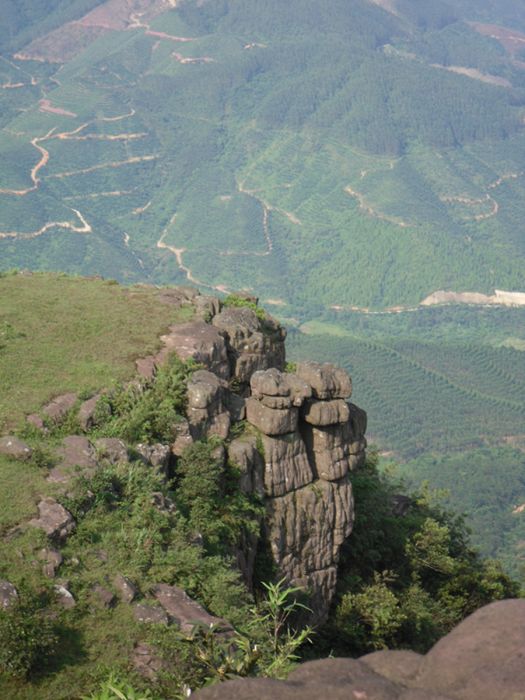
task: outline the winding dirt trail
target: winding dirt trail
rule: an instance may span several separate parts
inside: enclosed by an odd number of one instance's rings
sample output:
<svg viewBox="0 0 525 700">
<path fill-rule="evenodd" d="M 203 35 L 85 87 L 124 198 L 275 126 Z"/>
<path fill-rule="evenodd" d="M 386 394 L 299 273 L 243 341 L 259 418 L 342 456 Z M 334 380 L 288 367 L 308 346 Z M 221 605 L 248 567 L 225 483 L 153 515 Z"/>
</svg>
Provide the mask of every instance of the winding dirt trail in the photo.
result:
<svg viewBox="0 0 525 700">
<path fill-rule="evenodd" d="M 380 213 L 373 209 L 371 205 L 367 201 L 363 194 L 355 190 L 349 185 L 343 189 L 346 193 L 357 200 L 360 209 L 367 215 L 393 224 L 403 228 L 408 228 L 413 225 L 399 218 Z M 361 178 L 367 175 L 366 171 L 362 171 Z"/>
<path fill-rule="evenodd" d="M 461 217 L 463 221 L 482 221 L 496 216 L 499 212 L 499 205 L 497 201 L 492 198 L 488 193 L 482 198 L 471 198 L 464 195 L 456 196 L 441 196 L 440 200 L 445 203 L 458 203 L 470 207 L 491 203 L 491 211 L 483 214 L 479 214 L 471 216 Z"/>
<path fill-rule="evenodd" d="M 75 233 L 86 234 L 92 233 L 92 228 L 80 212 L 76 209 L 72 208 L 71 210 L 76 214 L 82 226 L 78 226 L 73 223 L 66 221 L 57 221 L 49 222 L 42 227 L 37 231 L 25 233 L 19 232 L 0 232 L 0 239 L 12 238 L 18 240 L 27 240 L 37 238 L 53 228 L 60 228 L 69 230 Z"/>
<path fill-rule="evenodd" d="M 186 279 L 196 285 L 202 287 L 223 293 L 227 293 L 229 290 L 223 285 L 209 285 L 196 278 L 193 274 L 190 268 L 183 263 L 183 254 L 188 250 L 185 248 L 179 248 L 167 244 L 164 240 L 168 232 L 169 227 L 174 224 L 177 215 L 174 214 L 156 244 L 157 248 L 171 252 L 176 258 L 178 268 L 186 275 Z"/>
</svg>

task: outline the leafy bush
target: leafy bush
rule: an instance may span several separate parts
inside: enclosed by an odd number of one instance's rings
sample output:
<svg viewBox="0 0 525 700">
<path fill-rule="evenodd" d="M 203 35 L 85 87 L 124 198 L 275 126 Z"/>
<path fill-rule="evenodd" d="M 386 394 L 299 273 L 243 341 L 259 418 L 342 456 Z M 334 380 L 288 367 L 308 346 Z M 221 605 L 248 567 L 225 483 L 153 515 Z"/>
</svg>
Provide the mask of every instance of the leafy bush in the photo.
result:
<svg viewBox="0 0 525 700">
<path fill-rule="evenodd" d="M 223 305 L 227 307 L 243 307 L 251 309 L 256 315 L 260 320 L 264 321 L 267 317 L 266 313 L 263 308 L 259 307 L 256 302 L 250 300 L 234 294 L 229 294 L 223 301 Z"/>
<path fill-rule="evenodd" d="M 108 436 L 118 437 L 132 443 L 142 442 L 168 442 L 174 439 L 176 426 L 183 416 L 186 402 L 186 385 L 188 377 L 199 366 L 193 361 L 183 362 L 173 353 L 166 363 L 158 371 L 153 381 L 146 385 L 130 384 L 119 386 L 111 393 L 103 395 L 97 405 L 95 419 L 98 430 Z"/>
<path fill-rule="evenodd" d="M 34 595 L 27 593 L 21 595 L 19 600 L 5 609 L 0 608 L 0 672 L 4 673 L 9 676 L 24 678 L 44 668 L 56 649 L 58 638 L 53 620 L 45 609 L 45 601 Z"/>
</svg>

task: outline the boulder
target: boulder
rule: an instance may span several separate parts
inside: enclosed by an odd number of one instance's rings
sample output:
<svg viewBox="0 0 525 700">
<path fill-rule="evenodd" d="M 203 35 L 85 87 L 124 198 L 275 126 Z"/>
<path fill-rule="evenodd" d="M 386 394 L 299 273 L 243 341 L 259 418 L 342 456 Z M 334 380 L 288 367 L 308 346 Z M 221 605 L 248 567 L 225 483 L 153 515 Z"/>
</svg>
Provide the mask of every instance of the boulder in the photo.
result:
<svg viewBox="0 0 525 700">
<path fill-rule="evenodd" d="M 2 454 L 17 460 L 27 460 L 31 458 L 32 454 L 32 450 L 25 442 L 14 436 L 5 436 L 0 438 L 0 454 Z"/>
<path fill-rule="evenodd" d="M 169 467 L 171 455 L 171 446 L 158 443 L 151 445 L 140 443 L 134 446 L 135 452 L 141 457 L 143 462 L 157 470 L 160 473 L 167 476 L 169 471 Z"/>
<path fill-rule="evenodd" d="M 329 363 L 320 364 L 320 363 L 310 361 L 298 363 L 296 370 L 297 376 L 311 386 L 313 397 L 323 400 L 340 399 L 347 399 L 351 396 L 352 390 L 352 384 L 351 379 L 346 371 Z"/>
<path fill-rule="evenodd" d="M 341 399 L 323 400 L 309 400 L 303 408 L 302 412 L 302 416 L 307 423 L 321 427 L 343 423 L 346 423 L 350 417 L 350 412 L 347 402 Z"/>
<path fill-rule="evenodd" d="M 91 473 L 97 466 L 96 452 L 90 441 L 84 436 L 69 436 L 64 438 L 60 447 L 57 451 L 57 455 L 59 460 L 59 465 L 52 469 L 48 477 L 48 481 L 55 483 L 67 483 L 79 471 Z"/>
<path fill-rule="evenodd" d="M 95 469 L 97 466 L 96 453 L 94 448 L 90 441 L 85 436 L 69 436 L 63 439 L 62 444 L 58 451 L 61 466 L 65 469 L 76 467 L 84 469 Z"/>
<path fill-rule="evenodd" d="M 130 579 L 118 573 L 113 580 L 113 584 L 121 601 L 128 604 L 132 603 L 139 593 L 139 589 L 137 587 Z"/>
<path fill-rule="evenodd" d="M 408 685 L 415 679 L 420 668 L 424 658 L 421 654 L 408 650 L 380 650 L 361 657 L 359 660 L 366 664 L 376 672 L 392 681 Z"/>
<path fill-rule="evenodd" d="M 54 578 L 57 570 L 63 562 L 62 554 L 56 548 L 44 548 L 38 553 L 38 558 L 44 562 L 43 567 L 43 572 L 46 577 L 50 578 Z"/>
<path fill-rule="evenodd" d="M 153 589 L 153 595 L 167 614 L 171 621 L 175 622 L 183 633 L 190 633 L 196 625 L 203 625 L 207 627 L 215 626 L 220 632 L 230 632 L 234 630 L 229 623 L 222 619 L 211 615 L 199 604 L 188 596 L 185 591 L 175 586 L 171 586 L 166 584 L 158 584 Z"/>
<path fill-rule="evenodd" d="M 77 393 L 67 393 L 56 397 L 43 408 L 43 412 L 45 416 L 54 421 L 58 422 L 64 418 L 69 411 L 73 409 L 78 399 Z"/>
<path fill-rule="evenodd" d="M 187 419 L 183 418 L 176 423 L 174 427 L 175 439 L 171 446 L 171 452 L 176 456 L 182 456 L 183 452 L 194 442 L 191 432 L 189 423 Z"/>
<path fill-rule="evenodd" d="M 59 605 L 65 609 L 73 609 L 76 605 L 76 601 L 73 595 L 65 584 L 58 584 L 53 587 L 54 589 L 56 598 Z"/>
<path fill-rule="evenodd" d="M 9 582 L 4 580 L 0 580 L 0 610 L 4 610 L 8 608 L 12 605 L 17 602 L 18 598 L 18 593 L 14 585 Z"/>
<path fill-rule="evenodd" d="M 324 659 L 300 664 L 291 674 L 285 682 L 266 678 L 251 678 L 229 681 L 200 690 L 195 695 L 196 700 L 268 700 L 451 700 L 448 696 L 430 691 L 405 688 L 374 672 L 370 667 L 358 660 L 352 659 Z"/>
<path fill-rule="evenodd" d="M 212 319 L 212 324 L 224 334 L 228 342 L 228 352 L 231 370 L 231 374 L 241 383 L 248 384 L 254 372 L 271 368 L 284 369 L 285 359 L 284 341 L 286 333 L 277 321 L 269 316 L 261 320 L 252 309 L 247 307 L 226 307 Z"/>
<path fill-rule="evenodd" d="M 271 408 L 288 408 L 292 406 L 300 407 L 306 399 L 311 398 L 312 392 L 311 387 L 296 375 L 282 372 L 275 368 L 272 368 L 264 371 L 258 371 L 253 374 L 250 380 L 250 384 L 252 396 L 258 399 L 265 405 Z"/>
<path fill-rule="evenodd" d="M 198 295 L 193 301 L 195 309 L 195 318 L 208 322 L 221 311 L 221 305 L 220 300 L 216 297 L 204 295 Z"/>
<path fill-rule="evenodd" d="M 187 413 L 191 436 L 195 441 L 212 435 L 216 435 L 223 439 L 227 438 L 230 427 L 230 417 L 225 402 L 225 398 L 228 391 L 227 383 L 208 370 L 201 370 L 194 372 L 187 384 L 187 394 L 188 398 Z"/>
<path fill-rule="evenodd" d="M 156 680 L 160 672 L 166 669 L 166 664 L 155 652 L 151 646 L 143 643 L 138 643 L 134 649 L 132 657 L 132 663 L 135 670 L 142 676 L 152 681 Z"/>
<path fill-rule="evenodd" d="M 98 438 L 94 443 L 96 452 L 99 458 L 109 461 L 111 464 L 124 463 L 128 463 L 129 459 L 128 450 L 126 444 L 121 440 L 117 438 Z"/>
<path fill-rule="evenodd" d="M 174 325 L 170 328 L 168 334 L 161 337 L 164 347 L 155 359 L 156 364 L 162 364 L 167 358 L 171 352 L 175 352 L 183 360 L 193 359 L 223 379 L 230 379 L 230 368 L 226 343 L 224 335 L 219 329 L 203 321 L 195 321 L 190 323 Z"/>
<path fill-rule="evenodd" d="M 51 497 L 47 497 L 40 501 L 38 505 L 39 517 L 30 520 L 28 524 L 33 527 L 43 530 L 48 537 L 58 541 L 62 541 L 66 539 L 77 526 L 73 517 L 64 507 Z"/>
<path fill-rule="evenodd" d="M 457 626 L 454 630 L 439 641 L 425 656 L 415 681 L 416 687 L 427 688 L 449 694 L 458 700 L 522 700 L 525 696 L 525 599 L 497 601 L 476 611 Z"/>
<path fill-rule="evenodd" d="M 99 584 L 95 584 L 91 589 L 93 598 L 95 604 L 101 607 L 108 609 L 114 606 L 116 602 L 116 597 L 113 592 L 110 591 Z"/>
<path fill-rule="evenodd" d="M 141 623 L 148 624 L 160 624 L 169 625 L 169 618 L 165 611 L 162 607 L 145 603 L 135 603 L 133 611 L 135 620 Z"/>
<path fill-rule="evenodd" d="M 246 415 L 248 421 L 266 435 L 282 435 L 288 433 L 292 433 L 297 429 L 298 421 L 298 409 L 294 407 L 286 409 L 275 409 L 269 408 L 253 397 L 249 397 L 246 402 Z"/>
<path fill-rule="evenodd" d="M 43 432 L 46 430 L 44 422 L 42 418 L 37 414 L 31 414 L 26 417 L 27 423 L 38 430 Z"/>
<path fill-rule="evenodd" d="M 85 431 L 91 430 L 95 423 L 96 408 L 101 395 L 97 394 L 87 400 L 82 402 L 78 411 L 78 415 L 77 415 L 80 427 Z"/>
</svg>

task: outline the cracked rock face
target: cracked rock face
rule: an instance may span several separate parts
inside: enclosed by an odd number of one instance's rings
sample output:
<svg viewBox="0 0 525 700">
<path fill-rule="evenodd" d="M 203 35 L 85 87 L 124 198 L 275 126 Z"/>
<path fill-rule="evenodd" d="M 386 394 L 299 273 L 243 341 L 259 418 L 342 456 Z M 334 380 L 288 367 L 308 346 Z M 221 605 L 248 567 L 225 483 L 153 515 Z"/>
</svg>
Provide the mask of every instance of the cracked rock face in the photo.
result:
<svg viewBox="0 0 525 700">
<path fill-rule="evenodd" d="M 285 350 L 284 343 L 286 332 L 277 321 L 269 316 L 262 321 L 252 309 L 245 307 L 227 307 L 214 317 L 212 322 L 215 327 L 224 333 L 228 343 L 228 352 L 232 376 L 247 385 L 254 372 L 271 368 L 283 369 L 285 362 Z"/>
<path fill-rule="evenodd" d="M 212 435 L 216 435 L 224 439 L 228 436 L 231 420 L 226 406 L 227 382 L 221 379 L 211 372 L 206 370 L 198 370 L 192 376 L 187 385 L 188 406 L 187 411 L 190 433 L 193 440 L 198 440 Z"/>
<path fill-rule="evenodd" d="M 331 600 L 335 591 L 340 548 L 351 532 L 354 518 L 354 502 L 348 472 L 364 460 L 366 413 L 345 400 L 351 395 L 351 380 L 346 372 L 329 364 L 301 363 L 296 374 L 284 373 L 275 368 L 255 372 L 251 378 L 251 397 L 246 400 L 246 419 L 260 431 L 264 457 L 264 488 L 266 508 L 266 531 L 273 558 L 281 575 L 291 583 L 309 590 L 313 622 L 320 623 L 326 618 Z"/>
<path fill-rule="evenodd" d="M 74 518 L 68 511 L 53 498 L 49 497 L 43 499 L 38 505 L 39 517 L 29 521 L 29 525 L 43 530 L 48 537 L 60 541 L 65 540 L 71 532 L 75 529 L 76 525 Z"/>
</svg>

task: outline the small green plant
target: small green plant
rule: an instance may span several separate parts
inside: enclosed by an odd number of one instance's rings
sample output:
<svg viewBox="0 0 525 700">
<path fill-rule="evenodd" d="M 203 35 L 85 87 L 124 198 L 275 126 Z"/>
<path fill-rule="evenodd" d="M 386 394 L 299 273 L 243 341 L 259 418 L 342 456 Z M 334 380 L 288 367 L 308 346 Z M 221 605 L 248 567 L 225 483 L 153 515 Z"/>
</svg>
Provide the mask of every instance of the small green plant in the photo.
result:
<svg viewBox="0 0 525 700">
<path fill-rule="evenodd" d="M 266 312 L 261 308 L 255 302 L 238 295 L 234 294 L 230 294 L 223 300 L 223 305 L 227 307 L 243 307 L 251 309 L 256 315 L 259 320 L 264 321 L 267 317 Z"/>
<path fill-rule="evenodd" d="M 101 683 L 99 690 L 89 696 L 85 696 L 82 700 L 157 700 L 149 689 L 142 691 L 136 690 L 130 684 L 119 679 L 118 677 L 111 675 L 108 680 Z"/>
<path fill-rule="evenodd" d="M 247 635 L 252 646 L 259 654 L 257 663 L 258 675 L 276 678 L 285 678 L 299 658 L 298 650 L 306 643 L 310 643 L 314 629 L 309 626 L 295 628 L 292 622 L 300 611 L 311 612 L 308 608 L 298 600 L 298 594 L 303 593 L 301 587 L 286 586 L 286 579 L 282 578 L 275 583 L 262 583 L 265 590 L 265 597 L 252 611 L 253 618 L 247 629 Z"/>
</svg>

